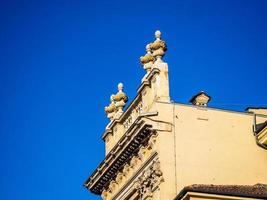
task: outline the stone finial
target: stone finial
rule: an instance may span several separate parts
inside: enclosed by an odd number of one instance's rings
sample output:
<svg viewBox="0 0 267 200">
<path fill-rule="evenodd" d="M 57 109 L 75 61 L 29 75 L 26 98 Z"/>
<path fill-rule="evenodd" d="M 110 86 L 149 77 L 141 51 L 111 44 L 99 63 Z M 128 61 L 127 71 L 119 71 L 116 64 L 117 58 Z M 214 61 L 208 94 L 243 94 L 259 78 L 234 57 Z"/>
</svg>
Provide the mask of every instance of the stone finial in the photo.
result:
<svg viewBox="0 0 267 200">
<path fill-rule="evenodd" d="M 121 114 L 123 113 L 123 109 L 125 105 L 128 100 L 128 99 L 127 95 L 123 92 L 123 85 L 124 84 L 120 83 L 118 85 L 118 90 L 117 94 L 113 96 L 113 98 L 115 102 L 116 108 L 118 109 L 118 113 Z"/>
<path fill-rule="evenodd" d="M 141 56 L 140 58 L 141 64 L 142 62 L 143 68 L 147 71 L 147 75 L 151 70 L 152 66 L 155 60 L 155 58 L 152 54 L 150 46 L 150 45 L 149 43 L 146 47 L 146 52 L 148 52 L 144 55 L 146 56 Z"/>
<path fill-rule="evenodd" d="M 107 115 L 107 117 L 111 120 L 115 119 L 113 118 L 117 118 L 123 113 L 123 109 L 125 105 L 128 100 L 128 99 L 127 95 L 123 92 L 123 85 L 124 84 L 120 83 L 118 85 L 118 91 L 115 95 L 111 95 L 110 100 L 111 101 L 110 105 L 105 107 L 105 111 Z"/>
<path fill-rule="evenodd" d="M 118 91 L 121 92 L 122 92 L 123 88 L 123 84 L 121 83 L 119 83 L 118 86 Z"/>
<path fill-rule="evenodd" d="M 161 34 L 160 30 L 157 30 L 155 33 L 155 38 L 158 40 L 162 39 L 161 38 Z"/>
<path fill-rule="evenodd" d="M 122 100 L 126 103 L 128 101 L 128 97 L 127 96 L 123 91 L 124 86 L 122 85 L 124 84 L 120 83 L 118 85 L 118 90 L 117 94 L 113 96 L 114 101 L 117 102 Z"/>
<path fill-rule="evenodd" d="M 110 105 L 105 107 L 104 109 L 106 113 L 108 118 L 111 120 L 114 118 L 115 113 L 117 109 L 114 101 L 114 95 L 111 95 L 110 100 L 111 101 Z"/>
<path fill-rule="evenodd" d="M 150 48 L 152 52 L 152 54 L 155 58 L 156 56 L 156 62 L 162 62 L 162 58 L 165 54 L 165 53 L 167 50 L 167 46 L 165 42 L 166 41 L 161 40 L 161 33 L 158 29 L 155 33 L 155 36 L 156 40 L 152 43 L 150 44 Z"/>
<path fill-rule="evenodd" d="M 156 62 L 162 62 L 162 58 L 167 50 L 167 46 L 165 42 L 166 41 L 161 40 L 161 33 L 158 29 L 155 33 L 155 36 L 156 40 L 146 46 L 146 51 L 147 53 L 143 56 L 140 57 L 141 65 L 142 63 L 143 67 L 147 72 L 147 74 L 150 72 L 153 67 L 153 64 Z"/>
</svg>

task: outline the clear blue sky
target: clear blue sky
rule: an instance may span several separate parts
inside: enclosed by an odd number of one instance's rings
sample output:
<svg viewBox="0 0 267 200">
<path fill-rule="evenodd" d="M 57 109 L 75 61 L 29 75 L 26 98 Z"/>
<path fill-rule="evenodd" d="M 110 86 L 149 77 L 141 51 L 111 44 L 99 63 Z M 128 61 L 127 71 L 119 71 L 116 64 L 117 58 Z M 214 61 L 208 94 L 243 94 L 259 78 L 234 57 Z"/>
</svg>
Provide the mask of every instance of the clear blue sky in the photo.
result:
<svg viewBox="0 0 267 200">
<path fill-rule="evenodd" d="M 110 94 L 116 92 L 117 82 L 123 82 L 130 99 L 134 98 L 144 72 L 139 63 L 139 57 L 145 53 L 145 45 L 154 40 L 154 31 L 160 29 L 168 45 L 168 52 L 164 59 L 169 63 L 171 98 L 177 102 L 187 103 L 191 96 L 204 89 L 213 99 L 209 106 L 242 111 L 248 106 L 267 106 L 267 0 L 214 0 L 136 1 L 84 1 L 52 0 L 24 1 L 2 0 L 0 4 L 0 162 L 0 200 L 77 200 L 100 199 L 82 187 L 83 183 L 104 157 L 104 146 L 101 136 L 108 121 L 103 110 L 104 106 L 108 104 Z"/>
</svg>

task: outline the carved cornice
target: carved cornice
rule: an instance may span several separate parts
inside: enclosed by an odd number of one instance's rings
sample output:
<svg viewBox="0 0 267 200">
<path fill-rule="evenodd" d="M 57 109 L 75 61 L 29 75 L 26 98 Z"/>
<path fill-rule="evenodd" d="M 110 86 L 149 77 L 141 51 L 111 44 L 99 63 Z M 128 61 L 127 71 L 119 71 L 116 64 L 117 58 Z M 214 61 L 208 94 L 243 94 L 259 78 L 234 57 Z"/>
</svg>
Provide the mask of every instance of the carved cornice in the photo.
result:
<svg viewBox="0 0 267 200">
<path fill-rule="evenodd" d="M 118 119 L 114 119 L 109 123 L 103 136 L 101 137 L 105 140 L 108 135 L 112 133 L 113 129 L 117 123 L 124 125 L 124 132 L 121 137 L 114 146 L 97 168 L 92 174 L 86 181 L 83 185 L 87 188 L 92 192 L 96 194 L 101 194 L 104 190 L 108 188 L 109 184 L 111 183 L 111 188 L 115 183 L 110 180 L 116 181 L 116 177 L 127 161 L 131 159 L 139 150 L 143 144 L 145 140 L 147 141 L 153 133 L 152 126 L 143 120 L 143 115 L 157 115 L 157 112 L 147 113 L 143 113 L 141 102 L 142 102 L 142 93 L 146 86 L 151 86 L 151 83 L 155 76 L 161 72 L 158 68 L 154 68 L 146 77 L 137 91 L 138 93 L 134 100 L 131 103 L 126 110 Z M 132 120 L 130 117 L 134 109 L 137 115 Z"/>
<path fill-rule="evenodd" d="M 142 176 L 142 172 L 145 170 L 152 164 L 157 160 L 157 153 L 155 150 L 154 145 L 156 141 L 157 134 L 156 132 L 151 135 L 151 136 L 148 141 L 143 144 L 142 145 L 139 149 L 139 150 L 130 160 L 125 163 L 122 169 L 118 172 L 114 182 L 111 181 L 107 189 L 106 189 L 102 192 L 102 196 L 104 200 L 109 199 L 122 199 L 121 194 L 122 196 L 125 192 L 129 192 L 127 188 L 129 188 L 129 185 L 132 185 L 131 190 L 135 189 L 134 184 L 137 181 L 138 177 Z"/>
<path fill-rule="evenodd" d="M 127 161 L 137 153 L 142 145 L 143 144 L 148 141 L 153 132 L 151 125 L 143 123 L 145 122 L 139 119 L 139 122 L 131 129 L 126 132 L 111 151 L 109 153 L 104 160 L 87 180 L 84 185 L 86 187 L 92 192 L 96 194 L 101 194 L 103 190 L 107 188 L 111 180 L 115 180 L 117 175 Z"/>
</svg>

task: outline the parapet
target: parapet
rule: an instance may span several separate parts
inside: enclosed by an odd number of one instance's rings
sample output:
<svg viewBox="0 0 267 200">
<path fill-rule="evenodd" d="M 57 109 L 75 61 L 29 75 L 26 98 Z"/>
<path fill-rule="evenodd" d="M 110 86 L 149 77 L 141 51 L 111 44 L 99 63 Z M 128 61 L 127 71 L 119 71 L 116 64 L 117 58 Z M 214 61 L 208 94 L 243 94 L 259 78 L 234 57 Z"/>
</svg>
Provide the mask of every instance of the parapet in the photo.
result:
<svg viewBox="0 0 267 200">
<path fill-rule="evenodd" d="M 127 96 L 123 90 L 123 84 L 120 83 L 118 86 L 118 93 L 111 95 L 110 101 L 109 105 L 105 107 L 105 111 L 107 116 L 110 120 L 102 137 L 106 144 L 106 155 L 112 149 L 119 140 L 144 112 L 146 113 L 153 112 L 151 109 L 155 101 L 170 102 L 169 89 L 168 64 L 162 59 L 165 54 L 167 50 L 167 46 L 165 42 L 161 38 L 161 32 L 156 30 L 155 35 L 155 41 L 146 45 L 146 54 L 140 57 L 140 61 L 146 73 L 141 80 L 141 84 L 137 91 L 136 97 L 131 101 L 130 101 L 128 106 L 125 110 L 124 108 L 128 100 Z"/>
</svg>

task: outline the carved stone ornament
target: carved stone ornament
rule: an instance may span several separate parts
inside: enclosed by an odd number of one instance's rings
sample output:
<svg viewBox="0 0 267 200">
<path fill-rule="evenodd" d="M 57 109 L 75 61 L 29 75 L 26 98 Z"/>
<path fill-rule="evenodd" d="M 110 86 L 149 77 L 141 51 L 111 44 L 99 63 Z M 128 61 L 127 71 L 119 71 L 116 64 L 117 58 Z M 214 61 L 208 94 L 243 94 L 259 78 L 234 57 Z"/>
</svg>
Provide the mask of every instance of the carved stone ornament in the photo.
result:
<svg viewBox="0 0 267 200">
<path fill-rule="evenodd" d="M 105 190 L 104 189 L 101 195 L 101 197 L 104 199 L 102 200 L 106 200 L 108 195 L 108 192 Z"/>
<path fill-rule="evenodd" d="M 109 188 L 111 192 L 115 191 L 117 187 L 117 185 L 116 181 L 112 180 L 110 183 Z"/>
<path fill-rule="evenodd" d="M 155 60 L 155 58 L 152 54 L 150 46 L 150 45 L 149 43 L 146 47 L 146 52 L 147 52 L 145 56 L 141 56 L 140 59 L 140 60 L 142 64 L 144 69 L 146 70 L 147 74 L 151 71 L 153 64 Z"/>
<path fill-rule="evenodd" d="M 111 120 L 115 119 L 113 118 L 117 118 L 123 113 L 123 109 L 125 105 L 128 100 L 128 99 L 127 95 L 123 92 L 123 85 L 124 84 L 120 83 L 118 85 L 118 90 L 117 94 L 113 95 L 111 95 L 110 101 L 111 101 L 110 105 L 105 107 L 105 111 L 107 115 L 107 117 Z"/>
<path fill-rule="evenodd" d="M 142 63 L 143 67 L 146 71 L 147 72 L 146 75 L 152 70 L 155 62 L 162 62 L 162 58 L 167 50 L 167 46 L 165 42 L 166 41 L 161 40 L 161 33 L 158 29 L 155 33 L 155 36 L 156 40 L 146 46 L 146 51 L 147 53 L 143 56 L 140 57 L 141 65 Z"/>
<path fill-rule="evenodd" d="M 112 120 L 117 109 L 113 98 L 114 96 L 115 95 L 111 95 L 110 100 L 111 102 L 109 106 L 107 106 L 104 108 L 108 118 Z"/>
<path fill-rule="evenodd" d="M 116 177 L 116 182 L 119 184 L 121 184 L 124 177 L 123 173 L 121 172 L 119 172 Z"/>
<path fill-rule="evenodd" d="M 153 134 L 148 141 L 148 148 L 154 150 L 155 148 L 155 146 L 157 134 Z"/>
<path fill-rule="evenodd" d="M 162 58 L 165 54 L 165 53 L 167 50 L 167 46 L 165 42 L 166 41 L 161 40 L 161 33 L 159 30 L 155 32 L 155 34 L 156 40 L 152 43 L 149 45 L 152 52 L 152 54 L 155 58 L 156 56 L 156 62 L 162 62 Z"/>
<path fill-rule="evenodd" d="M 138 163 L 139 162 L 139 158 L 137 156 L 133 156 L 130 162 L 130 166 L 131 168 L 135 168 L 135 167 Z"/>
<path fill-rule="evenodd" d="M 122 172 L 123 170 L 123 175 L 126 176 L 127 176 L 130 171 L 130 167 L 128 163 L 127 162 L 124 166 Z"/>
<path fill-rule="evenodd" d="M 118 113 L 121 114 L 123 113 L 123 109 L 125 105 L 128 100 L 128 99 L 127 95 L 123 92 L 123 85 L 124 84 L 120 83 L 118 85 L 118 93 L 116 95 L 115 94 L 113 98 L 115 102 L 116 108 L 118 109 Z"/>
<path fill-rule="evenodd" d="M 160 169 L 160 165 L 159 161 L 154 161 L 154 162 L 151 167 L 143 172 L 142 174 L 135 183 L 135 188 L 137 191 L 141 200 L 145 200 L 152 199 L 153 197 L 153 192 L 158 185 L 163 181 L 162 173 Z"/>
<path fill-rule="evenodd" d="M 110 199 L 110 196 L 114 196 L 123 186 L 124 185 L 130 180 L 130 178 L 134 176 L 136 171 L 141 167 L 152 154 L 152 150 L 149 144 L 146 144 L 146 146 L 141 146 L 138 152 L 134 155 L 131 158 L 118 172 L 115 177 L 111 180 L 110 181 L 108 186 L 102 193 L 102 198 Z M 142 194 L 145 193 L 147 198 L 149 195 L 149 186 L 147 189 L 143 188 L 141 188 L 141 184 L 147 186 L 153 184 L 152 190 L 156 185 L 157 187 L 158 181 L 159 179 L 156 177 L 161 177 L 162 175 L 160 168 L 159 162 L 155 161 L 153 161 L 153 162 L 149 168 L 143 172 L 142 171 L 141 177 L 136 180 L 138 181 L 134 182 L 134 183 L 136 187 L 140 187 L 142 191 Z"/>
</svg>

